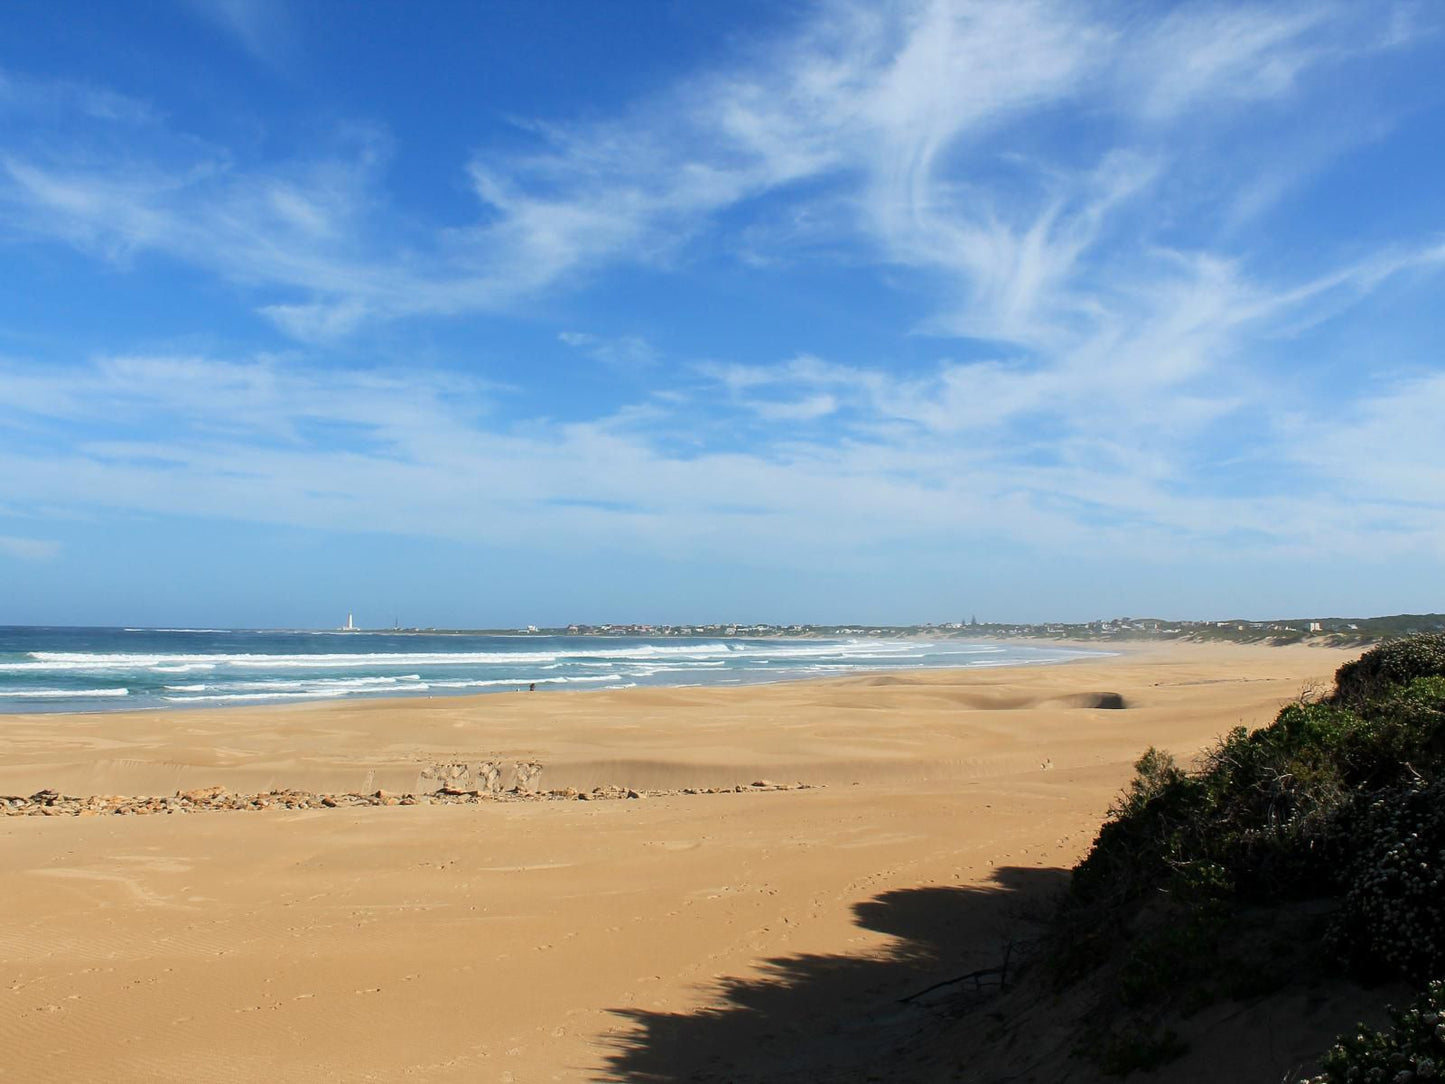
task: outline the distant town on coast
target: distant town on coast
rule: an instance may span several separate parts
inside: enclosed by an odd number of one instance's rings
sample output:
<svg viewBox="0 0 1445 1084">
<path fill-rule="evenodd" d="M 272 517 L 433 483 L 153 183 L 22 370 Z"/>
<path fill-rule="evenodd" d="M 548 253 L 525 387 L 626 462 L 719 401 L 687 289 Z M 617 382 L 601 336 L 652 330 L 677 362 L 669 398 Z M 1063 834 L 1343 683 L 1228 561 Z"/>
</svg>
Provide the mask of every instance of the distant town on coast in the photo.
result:
<svg viewBox="0 0 1445 1084">
<path fill-rule="evenodd" d="M 1307 642 L 1336 646 L 1350 646 L 1425 632 L 1445 631 L 1445 614 L 1429 613 L 1366 617 L 1331 617 L 1275 619 L 1173 620 L 1144 617 L 1119 617 L 1086 622 L 1002 623 L 976 620 L 917 625 L 717 623 L 685 624 L 570 624 L 564 627 L 529 626 L 524 629 L 453 629 L 396 627 L 379 631 L 436 635 L 457 634 L 724 637 L 752 638 L 865 636 L 882 638 L 921 637 L 1028 638 L 1079 641 L 1183 640 L 1281 644 Z"/>
</svg>

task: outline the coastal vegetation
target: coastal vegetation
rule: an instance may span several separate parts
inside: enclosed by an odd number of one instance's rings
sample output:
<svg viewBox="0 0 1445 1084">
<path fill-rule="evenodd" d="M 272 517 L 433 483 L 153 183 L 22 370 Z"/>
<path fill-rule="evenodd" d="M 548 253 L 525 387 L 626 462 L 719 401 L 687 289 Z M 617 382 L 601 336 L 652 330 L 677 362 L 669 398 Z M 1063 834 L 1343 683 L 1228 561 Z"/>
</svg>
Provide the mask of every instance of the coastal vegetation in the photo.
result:
<svg viewBox="0 0 1445 1084">
<path fill-rule="evenodd" d="M 1181 767 L 1168 753 L 1150 747 L 1137 761 L 1135 778 L 1114 805 L 1089 854 L 1077 867 L 1049 938 L 1047 969 L 1060 990 L 1088 981 L 1102 992 L 1080 1031 L 1079 1052 L 1117 1076 L 1163 1064 L 1185 1048 L 1171 1025 L 1216 1001 L 1257 996 L 1339 973 L 1367 982 L 1402 979 L 1421 988 L 1420 999 L 1382 1032 L 1361 1026 L 1326 1055 L 1318 1082 L 1426 1080 L 1445 1069 L 1445 928 L 1445 634 L 1429 633 L 1385 642 L 1337 670 L 1332 692 L 1286 705 L 1268 727 L 1230 731 L 1192 768 Z"/>
</svg>

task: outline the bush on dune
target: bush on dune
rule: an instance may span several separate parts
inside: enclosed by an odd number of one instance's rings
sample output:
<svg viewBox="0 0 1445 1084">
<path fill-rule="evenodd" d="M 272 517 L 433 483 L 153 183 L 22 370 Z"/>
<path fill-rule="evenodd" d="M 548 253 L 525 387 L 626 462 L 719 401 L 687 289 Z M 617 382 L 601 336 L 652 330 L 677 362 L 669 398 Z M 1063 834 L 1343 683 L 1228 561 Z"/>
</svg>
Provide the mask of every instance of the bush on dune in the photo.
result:
<svg viewBox="0 0 1445 1084">
<path fill-rule="evenodd" d="M 1334 702 L 1354 707 L 1367 704 L 1392 687 L 1407 685 L 1420 677 L 1445 677 L 1445 633 L 1428 633 L 1391 641 L 1365 653 L 1358 659 L 1343 665 L 1336 673 L 1336 686 L 1332 698 Z"/>
<path fill-rule="evenodd" d="M 1112 808 L 1089 855 L 1079 865 L 1058 916 L 1050 959 L 1057 982 L 1066 985 L 1112 962 L 1113 1007 L 1103 1005 L 1093 1027 L 1111 1035 L 1159 1025 L 1167 1011 L 1186 1013 L 1219 996 L 1239 996 L 1243 965 L 1256 992 L 1286 983 L 1325 946 L 1360 969 L 1423 980 L 1445 972 L 1445 636 L 1434 634 L 1385 643 L 1339 669 L 1331 696 L 1287 705 L 1268 727 L 1228 733 L 1192 770 L 1181 769 L 1167 753 L 1150 748 L 1136 764 L 1136 777 Z M 1322 920 L 1294 921 L 1290 904 L 1323 900 L 1334 913 L 1330 931 Z"/>
<path fill-rule="evenodd" d="M 1322 1074 L 1309 1079 L 1305 1084 L 1373 1084 L 1377 1082 L 1408 1084 L 1445 1077 L 1445 982 L 1432 982 L 1407 1010 L 1392 1012 L 1392 1025 L 1383 1031 L 1360 1026 L 1352 1034 L 1342 1037 L 1321 1059 Z"/>
<path fill-rule="evenodd" d="M 1347 870 L 1347 892 L 1334 939 L 1359 970 L 1368 973 L 1379 968 L 1417 981 L 1445 975 L 1445 778 L 1390 790 L 1377 799 L 1360 819 L 1355 834 L 1359 848 Z"/>
</svg>

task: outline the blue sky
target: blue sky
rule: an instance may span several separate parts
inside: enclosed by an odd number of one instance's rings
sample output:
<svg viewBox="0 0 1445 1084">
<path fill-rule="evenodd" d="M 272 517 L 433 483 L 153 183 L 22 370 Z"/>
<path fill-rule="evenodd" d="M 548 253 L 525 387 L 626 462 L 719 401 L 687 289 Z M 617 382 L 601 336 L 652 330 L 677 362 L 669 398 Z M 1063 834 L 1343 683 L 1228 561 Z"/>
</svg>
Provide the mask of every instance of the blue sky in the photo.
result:
<svg viewBox="0 0 1445 1084">
<path fill-rule="evenodd" d="M 1301 4 L 601 2 L 391 3 L 177 0 L 131 4 L 10 0 L 0 48 L 0 623 L 335 625 L 353 610 L 359 623 L 498 626 L 576 621 L 1081 619 L 1127 614 L 1209 617 L 1445 610 L 1445 14 L 1437 3 Z"/>
</svg>

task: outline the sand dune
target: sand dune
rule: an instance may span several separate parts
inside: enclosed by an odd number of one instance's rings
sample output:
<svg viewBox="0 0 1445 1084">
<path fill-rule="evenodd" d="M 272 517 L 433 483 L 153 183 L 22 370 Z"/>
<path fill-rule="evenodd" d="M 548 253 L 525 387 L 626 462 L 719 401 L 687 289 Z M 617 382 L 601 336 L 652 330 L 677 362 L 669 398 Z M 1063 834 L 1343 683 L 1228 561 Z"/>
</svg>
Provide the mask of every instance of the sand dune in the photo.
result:
<svg viewBox="0 0 1445 1084">
<path fill-rule="evenodd" d="M 422 790 L 438 786 L 438 766 L 540 762 L 532 787 L 675 789 L 780 780 L 826 785 L 807 791 L 682 795 L 624 801 L 1 819 L 7 916 L 0 933 L 9 1009 L 0 1019 L 5 1074 L 32 1080 L 404 1080 L 772 1079 L 782 1065 L 843 1080 L 876 1035 L 881 1005 L 994 958 L 1024 903 L 1052 889 L 1090 842 L 1102 814 L 1146 744 L 1189 755 L 1235 724 L 1256 725 L 1353 654 L 1322 649 L 1173 645 L 1058 666 L 910 674 L 743 688 L 527 694 L 183 712 L 0 718 L 0 793 L 159 794 L 219 784 L 241 793 L 288 787 L 319 791 Z"/>
</svg>

